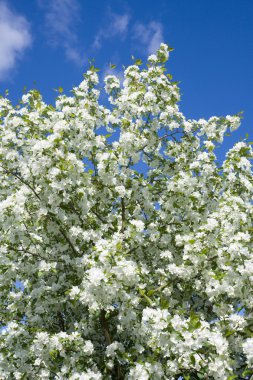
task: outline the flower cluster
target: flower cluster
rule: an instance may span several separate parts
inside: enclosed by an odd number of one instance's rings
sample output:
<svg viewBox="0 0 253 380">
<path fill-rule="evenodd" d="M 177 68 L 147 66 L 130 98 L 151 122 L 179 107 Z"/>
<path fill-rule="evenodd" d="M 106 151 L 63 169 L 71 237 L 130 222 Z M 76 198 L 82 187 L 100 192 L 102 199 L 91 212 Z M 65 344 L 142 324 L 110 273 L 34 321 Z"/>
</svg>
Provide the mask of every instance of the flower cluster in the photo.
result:
<svg viewBox="0 0 253 380">
<path fill-rule="evenodd" d="M 37 90 L 29 91 L 15 108 L 7 98 L 0 98 L 0 320 L 0 378 L 23 380 L 53 379 L 90 380 L 115 379 L 144 380 L 211 379 L 218 380 L 247 379 L 253 372 L 253 251 L 252 228 L 253 212 L 252 149 L 246 140 L 239 142 L 228 152 L 222 165 L 218 165 L 215 153 L 216 143 L 223 141 L 226 131 L 238 128 L 241 116 L 212 117 L 208 120 L 187 120 L 177 107 L 180 96 L 178 86 L 165 71 L 171 48 L 162 43 L 157 53 L 150 56 L 145 67 L 139 61 L 125 69 L 123 81 L 112 75 L 105 77 L 105 91 L 108 95 L 108 107 L 99 102 L 99 78 L 93 66 L 87 71 L 81 84 L 73 89 L 73 96 L 59 95 L 55 107 L 46 104 Z"/>
</svg>

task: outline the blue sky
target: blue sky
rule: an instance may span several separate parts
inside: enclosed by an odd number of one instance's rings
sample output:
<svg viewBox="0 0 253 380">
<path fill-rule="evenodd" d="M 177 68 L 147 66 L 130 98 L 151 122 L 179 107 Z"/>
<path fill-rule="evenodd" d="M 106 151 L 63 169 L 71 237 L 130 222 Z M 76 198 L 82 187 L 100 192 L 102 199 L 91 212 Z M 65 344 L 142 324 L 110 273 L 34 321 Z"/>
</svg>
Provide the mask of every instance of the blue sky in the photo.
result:
<svg viewBox="0 0 253 380">
<path fill-rule="evenodd" d="M 214 115 L 226 115 L 244 111 L 244 117 L 241 128 L 226 139 L 220 152 L 220 157 L 237 141 L 247 133 L 253 141 L 252 125 L 253 121 L 253 0 L 147 0 L 143 1 L 99 0 L 94 1 L 78 0 L 0 0 L 0 93 L 4 94 L 4 89 L 9 89 L 9 97 L 15 102 L 20 98 L 24 87 L 39 89 L 47 102 L 53 102 L 56 95 L 53 89 L 63 87 L 66 92 L 82 80 L 82 75 L 88 66 L 88 59 L 95 58 L 95 66 L 101 68 L 101 77 L 107 73 L 110 62 L 117 65 L 116 71 L 121 72 L 122 66 L 132 64 L 131 55 L 144 59 L 158 47 L 160 42 L 166 42 L 175 48 L 168 63 L 168 70 L 180 84 L 182 96 L 180 107 L 188 118 L 207 118 Z"/>
</svg>

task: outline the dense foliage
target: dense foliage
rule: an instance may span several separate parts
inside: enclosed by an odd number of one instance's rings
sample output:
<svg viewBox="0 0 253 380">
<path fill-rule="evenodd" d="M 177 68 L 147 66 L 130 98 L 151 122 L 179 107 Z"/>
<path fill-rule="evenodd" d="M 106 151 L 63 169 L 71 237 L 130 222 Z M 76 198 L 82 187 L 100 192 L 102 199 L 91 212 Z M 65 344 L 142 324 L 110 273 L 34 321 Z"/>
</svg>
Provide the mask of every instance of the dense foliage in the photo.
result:
<svg viewBox="0 0 253 380">
<path fill-rule="evenodd" d="M 0 318 L 3 328 L 0 335 L 0 379 L 68 379 L 72 380 L 107 379 L 247 379 L 253 372 L 253 303 L 252 198 L 253 186 L 251 166 L 252 148 L 246 141 L 239 142 L 228 152 L 222 166 L 218 164 L 214 152 L 227 130 L 234 130 L 240 125 L 240 116 L 212 117 L 208 120 L 187 120 L 178 109 L 179 89 L 164 67 L 171 48 L 162 43 L 156 54 L 149 57 L 146 69 L 139 60 L 125 70 L 122 83 L 114 74 L 105 77 L 105 90 L 108 95 L 108 107 L 99 103 L 99 82 L 96 70 L 92 65 L 79 86 L 74 88 L 72 96 L 63 95 L 61 88 L 55 107 L 45 104 L 36 89 L 26 93 L 15 108 L 7 98 L 0 98 L 0 287 Z"/>
</svg>

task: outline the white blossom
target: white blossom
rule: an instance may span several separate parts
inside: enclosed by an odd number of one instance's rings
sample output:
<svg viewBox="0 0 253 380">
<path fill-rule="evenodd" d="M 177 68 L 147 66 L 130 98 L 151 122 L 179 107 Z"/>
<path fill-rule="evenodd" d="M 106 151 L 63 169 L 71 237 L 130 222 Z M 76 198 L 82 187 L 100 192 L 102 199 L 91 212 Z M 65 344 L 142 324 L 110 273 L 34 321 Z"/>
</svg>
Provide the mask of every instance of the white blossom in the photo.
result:
<svg viewBox="0 0 253 380">
<path fill-rule="evenodd" d="M 222 142 L 227 129 L 235 130 L 241 121 L 239 115 L 196 120 L 188 120 L 181 112 L 178 103 L 180 96 L 179 87 L 166 75 L 165 66 L 172 48 L 162 43 L 157 52 L 149 57 L 146 67 L 140 60 L 125 69 L 123 81 L 116 75 L 107 75 L 104 80 L 106 101 L 99 101 L 99 77 L 93 65 L 86 73 L 80 85 L 73 88 L 71 96 L 59 95 L 54 106 L 46 104 L 37 90 L 28 91 L 17 108 L 6 98 L 0 98 L 0 348 L 0 379 L 43 379 L 98 380 L 116 378 L 147 380 L 201 378 L 223 380 L 242 377 L 243 371 L 253 368 L 252 312 L 253 298 L 252 219 L 253 215 L 252 146 L 245 141 L 238 142 L 229 150 L 223 163 L 218 163 L 215 152 L 218 143 Z"/>
</svg>

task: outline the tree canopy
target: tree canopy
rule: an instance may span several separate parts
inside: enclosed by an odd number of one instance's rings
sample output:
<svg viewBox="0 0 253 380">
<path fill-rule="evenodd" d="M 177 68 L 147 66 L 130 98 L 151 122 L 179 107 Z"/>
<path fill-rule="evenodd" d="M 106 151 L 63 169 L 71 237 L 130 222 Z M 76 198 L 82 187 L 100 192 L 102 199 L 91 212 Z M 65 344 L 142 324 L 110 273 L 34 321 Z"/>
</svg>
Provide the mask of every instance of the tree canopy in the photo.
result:
<svg viewBox="0 0 253 380">
<path fill-rule="evenodd" d="M 241 115 L 212 117 L 208 120 L 187 120 L 179 110 L 179 86 L 165 70 L 171 47 L 162 43 L 157 53 L 149 56 L 146 66 L 139 60 L 125 69 L 123 81 L 115 75 L 106 75 L 104 88 L 108 96 L 108 105 L 100 100 L 100 87 L 97 69 L 92 65 L 84 75 L 84 79 L 67 97 L 60 88 L 55 106 L 46 104 L 37 90 L 27 92 L 15 108 L 5 96 L 0 99 L 0 316 L 2 328 L 0 336 L 0 379 L 42 379 L 98 380 L 107 379 L 212 379 L 219 380 L 246 379 L 253 374 L 253 315 L 252 196 L 253 188 L 251 160 L 253 156 L 251 144 L 244 140 L 237 143 L 227 153 L 223 164 L 218 163 L 215 152 L 228 130 L 233 131 L 239 127 Z"/>
</svg>

